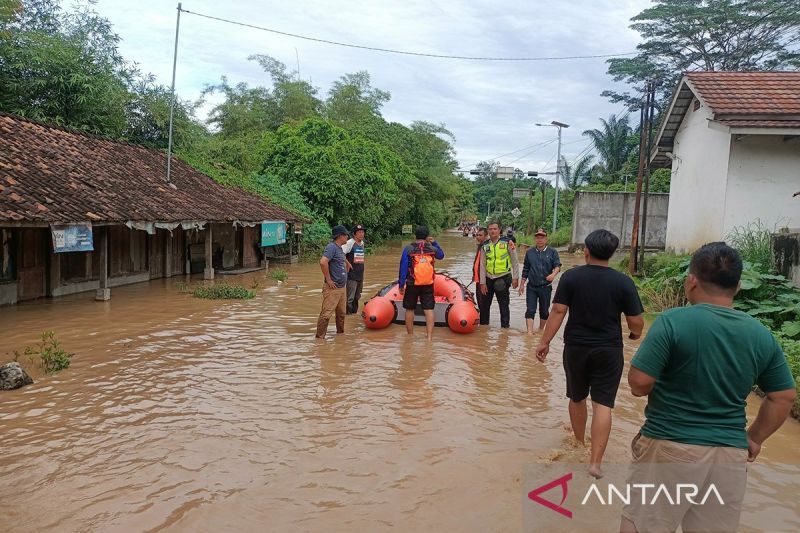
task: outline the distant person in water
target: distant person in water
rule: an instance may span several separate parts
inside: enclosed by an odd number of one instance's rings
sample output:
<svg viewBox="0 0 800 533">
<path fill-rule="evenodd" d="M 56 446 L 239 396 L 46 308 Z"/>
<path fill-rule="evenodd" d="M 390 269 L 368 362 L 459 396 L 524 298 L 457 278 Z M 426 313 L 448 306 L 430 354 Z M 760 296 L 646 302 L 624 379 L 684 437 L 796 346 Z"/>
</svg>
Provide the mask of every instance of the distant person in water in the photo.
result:
<svg viewBox="0 0 800 533">
<path fill-rule="evenodd" d="M 781 427 L 788 416 L 796 396 L 795 383 L 781 347 L 768 329 L 752 316 L 733 308 L 733 300 L 738 291 L 743 265 L 738 252 L 723 242 L 705 244 L 693 254 L 684 287 L 690 306 L 667 310 L 656 319 L 631 362 L 628 380 L 633 395 L 648 397 L 644 424 L 631 446 L 633 459 L 629 487 L 663 477 L 664 464 L 675 463 L 676 457 L 693 467 L 682 472 L 680 483 L 694 483 L 704 495 L 713 483 L 725 505 L 659 506 L 640 506 L 641 496 L 631 497 L 631 503 L 623 508 L 622 532 L 660 530 L 675 531 L 680 525 L 684 531 L 737 531 L 747 480 L 747 462 L 755 461 L 765 440 Z M 754 384 L 767 394 L 748 430 L 745 407 Z"/>
<path fill-rule="evenodd" d="M 320 260 L 320 265 L 324 278 L 324 284 L 322 290 L 323 299 L 321 311 L 317 323 L 316 338 L 325 338 L 331 316 L 335 314 L 336 328 L 338 334 L 344 333 L 347 298 L 346 292 L 347 278 L 347 262 L 342 247 L 347 242 L 349 235 L 348 231 L 344 226 L 338 225 L 332 229 L 332 241 L 328 243 Z"/>
<path fill-rule="evenodd" d="M 509 227 L 507 230 L 506 237 L 507 239 L 515 244 L 517 243 L 517 241 L 513 228 Z"/>
<path fill-rule="evenodd" d="M 440 260 L 444 258 L 444 253 L 440 246 L 429 234 L 427 227 L 418 225 L 415 232 L 416 241 L 405 247 L 402 252 L 399 271 L 399 289 L 403 297 L 403 307 L 405 311 L 405 326 L 408 334 L 413 334 L 414 317 L 416 307 L 419 302 L 424 313 L 428 340 L 432 339 L 435 319 L 434 315 L 435 303 L 434 294 L 435 260 Z"/>
<path fill-rule="evenodd" d="M 535 246 L 528 249 L 525 255 L 519 289 L 520 296 L 526 289 L 526 326 L 528 334 L 533 334 L 535 330 L 534 325 L 535 316 L 538 308 L 540 318 L 539 325 L 540 331 L 545 328 L 549 315 L 552 291 L 552 284 L 555 278 L 560 271 L 561 264 L 558 252 L 553 248 L 548 246 L 548 240 L 547 233 L 543 228 L 539 228 L 535 234 Z"/>
<path fill-rule="evenodd" d="M 481 265 L 484 260 L 482 256 L 483 250 L 483 246 L 488 237 L 488 230 L 484 227 L 480 227 L 473 233 L 477 244 L 477 248 L 473 263 L 473 273 L 472 280 L 475 284 L 475 296 L 479 311 L 482 310 L 485 303 L 485 296 L 481 289 Z"/>
<path fill-rule="evenodd" d="M 353 237 L 348 240 L 342 247 L 349 265 L 347 287 L 347 314 L 354 314 L 358 312 L 359 302 L 363 288 L 365 267 L 365 227 L 359 223 L 353 230 Z"/>
<path fill-rule="evenodd" d="M 642 316 L 643 308 L 635 286 L 631 278 L 609 267 L 609 260 L 619 245 L 619 239 L 607 230 L 595 230 L 586 237 L 584 252 L 586 265 L 571 269 L 562 274 L 554 297 L 552 310 L 536 353 L 537 358 L 543 363 L 548 354 L 550 343 L 560 328 L 568 312 L 569 316 L 564 333 L 563 363 L 566 376 L 566 390 L 570 420 L 575 437 L 580 443 L 584 444 L 588 413 L 586 400 L 590 395 L 593 406 L 591 432 L 590 476 L 602 477 L 601 464 L 610 433 L 612 422 L 612 412 L 624 366 L 621 315 L 625 315 L 632 340 L 640 338 L 644 324 Z"/>
</svg>

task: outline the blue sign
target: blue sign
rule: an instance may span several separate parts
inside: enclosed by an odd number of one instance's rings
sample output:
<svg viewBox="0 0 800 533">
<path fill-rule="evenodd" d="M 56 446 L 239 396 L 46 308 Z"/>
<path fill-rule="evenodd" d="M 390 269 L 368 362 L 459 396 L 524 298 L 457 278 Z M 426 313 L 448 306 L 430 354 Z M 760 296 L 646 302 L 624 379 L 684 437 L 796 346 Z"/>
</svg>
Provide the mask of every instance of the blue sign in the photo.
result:
<svg viewBox="0 0 800 533">
<path fill-rule="evenodd" d="M 265 222 L 261 224 L 261 246 L 263 247 L 277 245 L 286 243 L 286 222 L 282 221 L 272 221 L 270 222 Z"/>
<path fill-rule="evenodd" d="M 93 242 L 92 227 L 91 223 L 81 223 L 83 224 L 61 225 L 51 225 L 51 229 L 54 252 L 58 253 L 67 252 L 78 252 L 93 251 Z"/>
</svg>

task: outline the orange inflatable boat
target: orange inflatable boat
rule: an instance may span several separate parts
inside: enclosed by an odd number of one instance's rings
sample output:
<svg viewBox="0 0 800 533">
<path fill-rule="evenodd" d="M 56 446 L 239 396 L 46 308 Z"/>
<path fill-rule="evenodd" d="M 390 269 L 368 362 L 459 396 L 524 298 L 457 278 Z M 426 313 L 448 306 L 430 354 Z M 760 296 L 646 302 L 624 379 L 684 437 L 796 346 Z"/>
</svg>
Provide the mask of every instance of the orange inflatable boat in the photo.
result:
<svg viewBox="0 0 800 533">
<path fill-rule="evenodd" d="M 464 285 L 457 280 L 444 274 L 437 273 L 434 282 L 435 307 L 434 312 L 436 326 L 449 326 L 451 330 L 457 333 L 471 333 L 476 329 L 479 323 L 479 313 L 476 307 L 474 296 Z M 405 323 L 405 311 L 402 306 L 403 298 L 399 291 L 398 282 L 396 281 L 381 290 L 371 299 L 367 302 L 362 313 L 366 327 L 372 329 L 380 329 L 388 327 L 392 322 L 400 324 Z M 426 319 L 419 303 L 415 312 L 414 324 L 424 324 Z"/>
</svg>

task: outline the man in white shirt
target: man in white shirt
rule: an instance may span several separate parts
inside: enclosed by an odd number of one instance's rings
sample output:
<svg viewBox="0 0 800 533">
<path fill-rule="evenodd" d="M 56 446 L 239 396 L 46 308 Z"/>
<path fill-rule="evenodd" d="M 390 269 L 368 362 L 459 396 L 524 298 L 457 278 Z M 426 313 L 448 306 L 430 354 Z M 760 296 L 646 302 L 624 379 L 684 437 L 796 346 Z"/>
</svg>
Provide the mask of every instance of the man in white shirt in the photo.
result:
<svg viewBox="0 0 800 533">
<path fill-rule="evenodd" d="M 365 229 L 363 225 L 359 224 L 354 227 L 353 236 L 342 247 L 349 265 L 348 269 L 347 292 L 347 314 L 354 314 L 358 312 L 359 302 L 363 288 L 365 255 Z"/>
</svg>

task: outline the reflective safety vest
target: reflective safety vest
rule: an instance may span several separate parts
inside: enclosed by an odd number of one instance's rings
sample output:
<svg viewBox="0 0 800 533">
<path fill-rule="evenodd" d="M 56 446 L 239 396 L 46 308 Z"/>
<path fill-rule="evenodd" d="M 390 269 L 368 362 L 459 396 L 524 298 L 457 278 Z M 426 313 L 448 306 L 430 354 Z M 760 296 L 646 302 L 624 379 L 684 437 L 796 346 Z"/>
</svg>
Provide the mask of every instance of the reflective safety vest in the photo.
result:
<svg viewBox="0 0 800 533">
<path fill-rule="evenodd" d="M 494 243 L 490 240 L 483 245 L 483 249 L 486 256 L 486 270 L 488 275 L 497 276 L 511 272 L 512 268 L 510 250 L 514 248 L 514 244 L 503 238 Z"/>
</svg>

